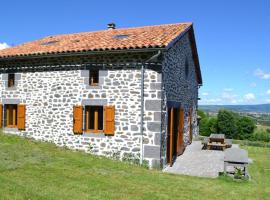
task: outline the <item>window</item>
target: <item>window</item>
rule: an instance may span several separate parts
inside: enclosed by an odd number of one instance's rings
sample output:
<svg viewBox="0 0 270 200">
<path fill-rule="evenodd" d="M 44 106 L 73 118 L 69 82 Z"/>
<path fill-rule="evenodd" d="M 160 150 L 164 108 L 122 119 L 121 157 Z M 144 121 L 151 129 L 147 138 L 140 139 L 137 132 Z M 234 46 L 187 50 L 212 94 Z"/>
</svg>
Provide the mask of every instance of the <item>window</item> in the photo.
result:
<svg viewBox="0 0 270 200">
<path fill-rule="evenodd" d="M 74 134 L 83 134 L 83 132 L 90 133 L 103 133 L 106 135 L 114 135 L 115 131 L 115 108 L 113 105 L 101 106 L 89 106 L 75 105 L 73 108 L 73 130 Z M 83 122 L 83 112 L 85 117 Z M 84 123 L 84 128 L 83 126 Z"/>
<path fill-rule="evenodd" d="M 6 127 L 10 127 L 13 128 L 17 127 L 17 105 L 15 104 L 8 104 L 10 105 L 6 105 L 5 108 L 6 108 L 5 111 Z"/>
<path fill-rule="evenodd" d="M 9 75 L 8 73 L 8 87 L 14 87 L 15 83 L 15 74 L 14 73 L 10 73 Z"/>
<path fill-rule="evenodd" d="M 8 104 L 4 105 L 0 104 L 0 128 L 2 128 L 2 126 L 10 128 L 17 128 L 20 130 L 25 130 L 25 123 L 26 105 L 22 104 Z M 5 110 L 4 111 L 4 112 L 1 111 Z M 3 122 L 5 123 L 2 123 Z"/>
<path fill-rule="evenodd" d="M 103 132 L 103 106 L 86 106 L 85 109 L 85 128 L 86 132 L 95 132 L 93 133 Z"/>
<path fill-rule="evenodd" d="M 129 37 L 129 35 L 124 34 L 121 34 L 113 36 L 114 39 L 120 39 L 118 40 L 124 39 Z"/>
<path fill-rule="evenodd" d="M 48 41 L 40 44 L 44 46 L 45 46 L 54 44 L 60 41 L 54 40 L 51 41 Z"/>
<path fill-rule="evenodd" d="M 89 73 L 89 85 L 93 86 L 97 86 L 99 82 L 99 70 L 90 70 Z"/>
</svg>

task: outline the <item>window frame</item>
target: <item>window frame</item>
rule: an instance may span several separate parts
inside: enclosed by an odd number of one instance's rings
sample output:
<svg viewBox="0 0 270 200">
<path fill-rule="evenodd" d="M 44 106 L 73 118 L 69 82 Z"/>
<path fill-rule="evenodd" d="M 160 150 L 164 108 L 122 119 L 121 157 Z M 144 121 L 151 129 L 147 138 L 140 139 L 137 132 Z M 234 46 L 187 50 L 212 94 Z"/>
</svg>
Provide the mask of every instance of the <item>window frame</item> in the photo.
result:
<svg viewBox="0 0 270 200">
<path fill-rule="evenodd" d="M 89 85 L 92 86 L 98 86 L 99 84 L 99 70 L 97 69 L 93 69 L 89 70 Z M 96 82 L 94 81 L 97 80 Z"/>
<path fill-rule="evenodd" d="M 85 117 L 84 122 L 84 132 L 87 133 L 104 133 L 104 122 L 105 124 L 104 116 L 105 112 L 104 111 L 104 106 L 98 105 L 88 105 L 84 107 L 84 113 Z M 91 108 L 94 109 L 94 120 L 93 118 L 94 129 L 90 129 L 89 126 L 89 120 L 91 109 Z M 102 111 L 102 130 L 100 130 L 98 129 L 99 125 L 99 121 L 98 110 L 100 107 Z"/>
<path fill-rule="evenodd" d="M 15 73 L 8 73 L 8 85 L 7 83 L 8 88 L 9 88 L 15 87 Z"/>
<path fill-rule="evenodd" d="M 16 104 L 5 104 L 4 113 L 4 118 L 5 122 L 4 127 L 7 128 L 18 128 L 18 105 Z M 11 122 L 9 115 L 12 114 L 12 125 Z M 12 111 L 9 110 L 13 109 L 12 110 Z"/>
</svg>

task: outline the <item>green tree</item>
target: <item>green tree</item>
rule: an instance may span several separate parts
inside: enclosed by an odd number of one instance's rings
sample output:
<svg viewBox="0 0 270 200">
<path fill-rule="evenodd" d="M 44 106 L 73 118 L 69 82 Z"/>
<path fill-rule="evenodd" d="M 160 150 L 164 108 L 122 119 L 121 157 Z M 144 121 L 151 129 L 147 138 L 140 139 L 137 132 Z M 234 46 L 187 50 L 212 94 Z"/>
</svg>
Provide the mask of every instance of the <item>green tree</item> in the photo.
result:
<svg viewBox="0 0 270 200">
<path fill-rule="evenodd" d="M 200 135 L 205 136 L 209 136 L 209 131 L 208 122 L 208 118 L 203 118 L 200 120 L 199 127 L 199 131 Z"/>
<path fill-rule="evenodd" d="M 217 119 L 216 117 L 212 117 L 210 118 L 206 117 L 202 119 L 201 120 L 199 125 L 199 129 L 200 135 L 204 136 L 208 136 L 212 133 L 216 133 L 217 131 Z"/>
<path fill-rule="evenodd" d="M 217 124 L 217 118 L 215 117 L 211 117 L 210 119 L 209 117 L 208 124 L 208 128 L 210 133 L 217 133 L 217 127 L 218 129 Z"/>
<path fill-rule="evenodd" d="M 237 124 L 238 130 L 236 138 L 239 139 L 249 139 L 251 138 L 255 128 L 256 127 L 255 124 L 254 120 L 249 117 L 245 116 L 239 118 Z"/>
<path fill-rule="evenodd" d="M 206 113 L 202 110 L 199 109 L 197 112 L 198 116 L 200 116 L 201 119 L 207 118 L 207 117 Z"/>
<path fill-rule="evenodd" d="M 220 110 L 217 117 L 217 130 L 219 133 L 223 133 L 228 138 L 236 138 L 237 132 L 237 118 L 235 114 L 235 113 L 232 112 L 227 110 Z"/>
</svg>

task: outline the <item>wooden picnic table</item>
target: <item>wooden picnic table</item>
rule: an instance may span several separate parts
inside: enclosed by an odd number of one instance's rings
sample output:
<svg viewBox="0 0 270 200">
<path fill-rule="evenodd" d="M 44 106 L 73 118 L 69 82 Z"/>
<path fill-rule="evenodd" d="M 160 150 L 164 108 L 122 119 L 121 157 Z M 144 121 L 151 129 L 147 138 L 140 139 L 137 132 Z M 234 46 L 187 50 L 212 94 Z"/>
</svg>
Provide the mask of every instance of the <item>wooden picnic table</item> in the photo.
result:
<svg viewBox="0 0 270 200">
<path fill-rule="evenodd" d="M 248 155 L 247 151 L 242 149 L 236 148 L 225 149 L 224 162 L 224 172 L 226 175 L 227 171 L 227 166 L 230 166 L 243 168 L 243 170 L 244 176 L 248 178 L 249 177 L 248 170 L 248 166 L 249 162 Z"/>
<path fill-rule="evenodd" d="M 218 142 L 224 144 L 225 139 L 225 135 L 223 134 L 211 134 L 209 138 L 210 142 Z"/>
<path fill-rule="evenodd" d="M 207 145 L 207 149 L 216 148 L 220 149 L 225 150 L 226 146 L 225 141 L 225 135 L 223 134 L 211 134 L 209 138 L 209 141 Z"/>
</svg>

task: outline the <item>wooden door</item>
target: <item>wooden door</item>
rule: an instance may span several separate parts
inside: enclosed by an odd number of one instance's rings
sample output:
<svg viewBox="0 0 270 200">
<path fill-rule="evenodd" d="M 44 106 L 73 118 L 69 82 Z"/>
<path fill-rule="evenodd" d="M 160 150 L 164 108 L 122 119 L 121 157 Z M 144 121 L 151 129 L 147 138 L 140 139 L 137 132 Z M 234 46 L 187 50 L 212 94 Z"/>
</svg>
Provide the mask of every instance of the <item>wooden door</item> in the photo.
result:
<svg viewBox="0 0 270 200">
<path fill-rule="evenodd" d="M 167 161 L 171 167 L 173 163 L 177 156 L 177 145 L 178 129 L 179 113 L 178 109 L 173 108 L 169 108 L 168 113 L 168 129 L 167 148 Z"/>
<path fill-rule="evenodd" d="M 177 155 L 181 155 L 183 153 L 184 147 L 183 137 L 184 121 L 184 109 L 182 108 L 179 109 L 179 114 L 178 129 L 177 145 Z"/>
</svg>

